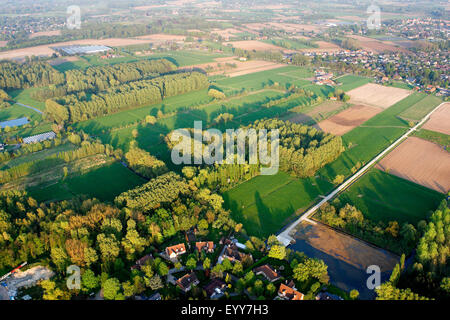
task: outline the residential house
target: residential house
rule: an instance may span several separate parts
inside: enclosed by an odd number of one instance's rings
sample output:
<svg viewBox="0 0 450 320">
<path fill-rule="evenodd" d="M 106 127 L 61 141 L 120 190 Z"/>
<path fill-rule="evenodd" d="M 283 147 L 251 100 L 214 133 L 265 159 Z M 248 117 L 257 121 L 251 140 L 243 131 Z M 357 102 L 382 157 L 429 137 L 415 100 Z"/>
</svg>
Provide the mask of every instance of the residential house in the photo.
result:
<svg viewBox="0 0 450 320">
<path fill-rule="evenodd" d="M 253 269 L 253 271 L 255 274 L 256 275 L 263 275 L 268 281 L 273 282 L 274 282 L 280 279 L 281 278 L 281 274 L 280 274 L 274 270 L 267 264 L 266 264 Z"/>
<path fill-rule="evenodd" d="M 187 292 L 191 289 L 191 286 L 197 286 L 199 283 L 199 281 L 195 273 L 193 272 L 189 274 L 187 274 L 185 275 L 176 281 L 176 283 L 181 290 L 186 293 Z"/>
<path fill-rule="evenodd" d="M 195 246 L 197 251 L 200 253 L 204 250 L 207 253 L 213 253 L 214 251 L 215 244 L 211 241 L 207 241 L 205 242 L 196 242 Z"/>
<path fill-rule="evenodd" d="M 186 253 L 186 248 L 184 243 L 183 243 L 168 247 L 165 250 L 166 255 L 171 259 L 178 257 L 178 256 Z"/>
<path fill-rule="evenodd" d="M 226 283 L 222 280 L 218 278 L 214 278 L 209 284 L 204 287 L 205 292 L 206 290 L 207 296 L 211 299 L 217 299 L 221 298 L 224 294 L 226 290 Z"/>
<path fill-rule="evenodd" d="M 299 292 L 298 292 L 292 280 L 290 283 L 286 284 L 281 284 L 278 293 L 278 297 L 284 300 L 303 300 L 305 295 Z"/>
<path fill-rule="evenodd" d="M 147 254 L 149 255 L 146 255 L 135 262 L 135 266 L 134 264 L 131 268 L 131 270 L 139 269 L 148 261 L 154 258 L 153 257 L 151 254 Z"/>
<path fill-rule="evenodd" d="M 247 255 L 247 254 L 240 252 L 238 248 L 235 243 L 234 243 L 227 245 L 227 246 L 224 252 L 223 257 L 228 259 L 232 262 L 240 261 L 241 263 L 245 256 L 252 256 L 249 254 Z"/>
</svg>

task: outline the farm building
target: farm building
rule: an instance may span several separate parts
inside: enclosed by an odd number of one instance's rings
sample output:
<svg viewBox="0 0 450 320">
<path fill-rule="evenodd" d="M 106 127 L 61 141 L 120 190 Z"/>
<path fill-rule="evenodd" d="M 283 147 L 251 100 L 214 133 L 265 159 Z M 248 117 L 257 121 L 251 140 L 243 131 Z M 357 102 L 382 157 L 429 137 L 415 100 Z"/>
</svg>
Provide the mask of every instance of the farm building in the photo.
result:
<svg viewBox="0 0 450 320">
<path fill-rule="evenodd" d="M 23 140 L 23 144 L 28 144 L 40 142 L 53 139 L 57 136 L 56 135 L 53 131 L 49 131 L 51 132 L 48 132 L 24 138 Z"/>
<path fill-rule="evenodd" d="M 100 45 L 70 45 L 66 46 L 55 47 L 51 48 L 62 53 L 63 55 L 92 54 L 109 51 L 112 50 L 111 48 L 106 46 Z"/>
</svg>

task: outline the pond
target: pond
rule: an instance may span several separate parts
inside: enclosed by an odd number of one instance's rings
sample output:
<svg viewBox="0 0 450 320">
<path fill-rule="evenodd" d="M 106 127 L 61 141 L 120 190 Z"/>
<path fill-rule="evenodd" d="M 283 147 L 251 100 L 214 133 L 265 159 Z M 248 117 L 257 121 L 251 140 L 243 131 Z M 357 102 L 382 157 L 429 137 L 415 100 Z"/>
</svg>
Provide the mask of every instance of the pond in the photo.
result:
<svg viewBox="0 0 450 320">
<path fill-rule="evenodd" d="M 303 252 L 310 258 L 317 258 L 323 260 L 328 267 L 328 271 L 330 278 L 330 282 L 336 286 L 346 291 L 354 289 L 358 290 L 360 294 L 360 299 L 374 299 L 377 293 L 367 288 L 367 279 L 371 274 L 366 272 L 368 266 L 375 265 L 379 266 L 381 271 L 381 284 L 389 278 L 394 267 L 400 258 L 396 255 L 385 250 L 370 245 L 360 240 L 330 228 L 320 223 L 314 224 L 307 222 L 303 222 L 297 228 L 297 230 L 293 238 L 297 241 L 289 246 L 290 249 Z"/>
<path fill-rule="evenodd" d="M 29 123 L 29 121 L 27 117 L 21 117 L 23 118 L 14 119 L 1 122 L 0 123 L 0 127 L 3 128 L 7 127 L 7 126 L 11 128 L 13 127 L 25 125 L 25 124 Z"/>
</svg>

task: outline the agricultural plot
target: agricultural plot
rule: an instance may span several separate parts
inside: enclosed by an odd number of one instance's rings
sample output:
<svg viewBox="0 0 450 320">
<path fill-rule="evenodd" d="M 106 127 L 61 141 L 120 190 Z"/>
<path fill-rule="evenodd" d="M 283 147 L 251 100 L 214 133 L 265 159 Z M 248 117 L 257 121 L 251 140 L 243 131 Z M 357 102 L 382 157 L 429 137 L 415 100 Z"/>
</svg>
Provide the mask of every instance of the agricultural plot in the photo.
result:
<svg viewBox="0 0 450 320">
<path fill-rule="evenodd" d="M 448 135 L 441 133 L 433 131 L 430 131 L 423 128 L 417 131 L 416 131 L 414 135 L 419 138 L 424 139 L 439 145 L 449 152 L 450 152 L 450 135 Z"/>
<path fill-rule="evenodd" d="M 360 125 L 382 111 L 384 109 L 369 106 L 361 105 L 355 105 L 325 120 L 318 123 L 315 127 L 328 133 L 331 133 L 335 135 L 342 135 L 350 131 L 354 128 Z"/>
<path fill-rule="evenodd" d="M 82 175 L 71 177 L 52 185 L 45 187 L 34 187 L 27 190 L 31 197 L 39 201 L 60 200 L 72 198 L 79 195 L 85 195 L 89 197 L 94 197 L 102 201 L 113 201 L 116 196 L 123 192 L 146 182 L 145 180 L 136 175 L 128 169 L 116 162 L 97 168 Z"/>
<path fill-rule="evenodd" d="M 16 104 L 4 109 L 0 109 L 0 122 L 16 119 L 23 118 L 27 118 L 31 121 L 38 121 L 42 120 L 42 116 L 40 114 L 33 110 L 17 104 Z"/>
<path fill-rule="evenodd" d="M 365 217 L 374 221 L 397 221 L 401 224 L 407 222 L 416 225 L 421 220 L 427 219 L 428 215 L 434 211 L 444 197 L 444 195 L 440 193 L 409 181 L 387 173 L 377 169 L 373 169 L 365 175 L 347 190 L 338 197 L 342 203 L 349 203 L 361 210 Z"/>
<path fill-rule="evenodd" d="M 403 89 L 392 87 L 388 87 L 376 84 L 369 83 L 362 86 L 347 92 L 350 97 L 350 102 L 357 104 L 359 103 L 362 104 L 376 106 L 384 109 L 389 107 L 405 98 L 413 92 Z"/>
<path fill-rule="evenodd" d="M 347 133 L 342 136 L 346 150 L 337 160 L 321 169 L 319 173 L 331 181 L 338 175 L 348 176 L 352 173 L 352 169 L 359 163 L 361 165 L 371 159 L 392 143 L 399 137 L 406 132 L 408 127 L 406 122 L 397 116 L 422 99 L 426 94 L 414 93 L 406 98 L 387 109 L 384 110 L 367 121 L 363 124 Z"/>
<path fill-rule="evenodd" d="M 413 120 L 417 121 L 420 120 L 442 102 L 441 98 L 431 95 L 427 95 L 421 100 L 400 114 L 399 116 L 405 119 L 409 120 Z"/>
<path fill-rule="evenodd" d="M 449 104 L 448 102 L 443 105 L 431 115 L 430 119 L 427 121 L 423 127 L 425 129 L 442 133 L 448 135 L 450 135 L 450 102 Z"/>
<path fill-rule="evenodd" d="M 312 125 L 333 115 L 348 107 L 348 105 L 340 101 L 334 101 L 328 100 L 318 105 L 308 106 L 301 105 L 288 110 L 291 111 L 280 119 L 290 121 L 294 123 L 301 123 L 307 125 Z"/>
<path fill-rule="evenodd" d="M 450 153 L 433 143 L 416 137 L 409 137 L 406 141 L 402 142 L 396 149 L 391 152 L 377 164 L 377 168 L 397 176 L 411 181 L 442 193 L 447 193 L 450 189 Z"/>
<path fill-rule="evenodd" d="M 278 232 L 290 219 L 294 217 L 296 212 L 307 207 L 321 195 L 325 194 L 331 190 L 332 184 L 324 180 L 317 178 L 300 179 L 292 177 L 285 173 L 281 172 L 273 176 L 258 176 L 224 193 L 225 207 L 231 209 L 233 218 L 237 221 L 242 223 L 249 235 L 266 236 Z"/>
<path fill-rule="evenodd" d="M 274 45 L 270 43 L 254 40 L 246 40 L 244 41 L 238 41 L 228 42 L 235 48 L 237 48 L 249 51 L 254 51 L 252 50 L 261 51 L 281 51 L 285 50 L 284 48 Z"/>
<path fill-rule="evenodd" d="M 148 58 L 155 59 L 159 59 L 164 58 L 174 63 L 179 67 L 182 67 L 194 65 L 214 62 L 216 58 L 225 57 L 228 55 L 217 53 L 211 53 L 196 51 L 192 51 L 184 50 L 182 51 L 172 51 L 161 53 L 153 54 L 146 57 Z"/>
</svg>

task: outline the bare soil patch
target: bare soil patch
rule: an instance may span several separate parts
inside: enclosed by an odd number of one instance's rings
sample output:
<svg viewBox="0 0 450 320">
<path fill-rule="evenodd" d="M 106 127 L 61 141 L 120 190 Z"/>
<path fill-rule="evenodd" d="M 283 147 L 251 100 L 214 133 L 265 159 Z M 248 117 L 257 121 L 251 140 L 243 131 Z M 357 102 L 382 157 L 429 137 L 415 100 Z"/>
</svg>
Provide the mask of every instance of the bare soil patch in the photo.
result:
<svg viewBox="0 0 450 320">
<path fill-rule="evenodd" d="M 0 41 L 0 47 L 6 47 L 8 42 L 9 41 Z"/>
<path fill-rule="evenodd" d="M 351 103 L 368 105 L 379 107 L 385 109 L 389 107 L 410 95 L 412 91 L 408 90 L 399 88 L 382 86 L 378 84 L 369 83 L 367 84 L 347 92 L 351 99 L 350 101 Z"/>
<path fill-rule="evenodd" d="M 201 64 L 190 66 L 186 69 L 197 68 L 202 69 L 208 72 L 209 75 L 216 75 L 220 74 L 227 75 L 231 77 L 254 73 L 256 72 L 274 69 L 284 66 L 283 64 L 275 63 L 267 61 L 261 61 L 257 60 L 245 61 L 245 62 L 237 60 L 236 61 L 237 57 L 233 56 L 234 57 L 224 57 L 215 59 L 216 62 L 210 63 Z"/>
<path fill-rule="evenodd" d="M 56 66 L 67 62 L 71 62 L 78 61 L 80 58 L 77 56 L 69 56 L 71 57 L 58 58 L 51 60 L 48 61 L 49 64 L 53 66 Z"/>
<path fill-rule="evenodd" d="M 350 131 L 354 128 L 360 125 L 377 114 L 384 110 L 380 108 L 363 105 L 355 105 L 325 120 L 318 123 L 315 127 L 323 131 L 337 135 L 342 135 Z"/>
<path fill-rule="evenodd" d="M 394 43 L 390 43 L 387 41 L 381 41 L 371 38 L 361 36 L 354 35 L 350 36 L 349 37 L 358 41 L 362 48 L 363 49 L 367 51 L 371 51 L 375 53 L 390 52 L 402 52 L 406 53 L 409 52 L 406 48 L 402 47 L 398 47 L 393 44 Z"/>
<path fill-rule="evenodd" d="M 30 39 L 43 36 L 56 36 L 61 35 L 61 30 L 56 30 L 52 31 L 46 31 L 36 32 L 34 33 L 29 36 Z"/>
<path fill-rule="evenodd" d="M 436 144 L 416 137 L 410 137 L 385 157 L 376 167 L 395 175 L 413 182 L 435 190 L 439 192 L 446 193 L 450 190 L 450 153 L 446 151 Z"/>
<path fill-rule="evenodd" d="M 308 48 L 299 50 L 299 51 L 306 52 L 315 52 L 320 53 L 325 52 L 329 53 L 336 52 L 343 50 L 342 48 L 335 44 L 330 42 L 322 41 L 317 41 L 315 43 L 320 47 L 316 48 Z"/>
<path fill-rule="evenodd" d="M 444 104 L 441 107 L 433 113 L 430 118 L 425 124 L 423 127 L 425 129 L 438 132 L 445 134 L 450 135 L 450 103 L 448 102 Z"/>
</svg>

